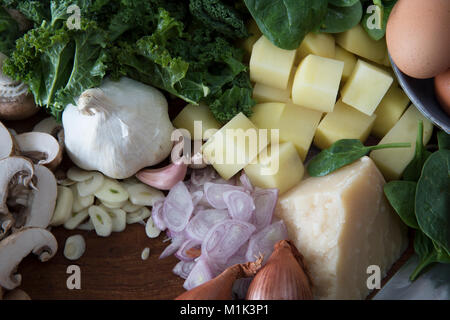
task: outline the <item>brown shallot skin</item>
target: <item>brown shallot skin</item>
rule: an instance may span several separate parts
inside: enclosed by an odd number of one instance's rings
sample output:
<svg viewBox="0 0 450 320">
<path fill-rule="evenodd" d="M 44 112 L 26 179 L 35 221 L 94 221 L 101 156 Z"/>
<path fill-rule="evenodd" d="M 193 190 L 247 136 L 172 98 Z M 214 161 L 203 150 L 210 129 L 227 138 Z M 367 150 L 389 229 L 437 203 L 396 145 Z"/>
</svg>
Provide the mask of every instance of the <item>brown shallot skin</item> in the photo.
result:
<svg viewBox="0 0 450 320">
<path fill-rule="evenodd" d="M 246 296 L 246 300 L 313 300 L 312 283 L 309 276 L 303 261 L 303 257 L 290 240 L 281 240 L 275 244 L 274 251 L 263 268 L 258 272 L 251 283 Z"/>
<path fill-rule="evenodd" d="M 237 279 L 254 276 L 261 268 L 263 257 L 261 257 L 255 262 L 249 262 L 245 264 L 237 264 L 228 268 L 215 278 L 178 296 L 175 300 L 232 300 L 232 288 L 234 283 Z"/>
</svg>

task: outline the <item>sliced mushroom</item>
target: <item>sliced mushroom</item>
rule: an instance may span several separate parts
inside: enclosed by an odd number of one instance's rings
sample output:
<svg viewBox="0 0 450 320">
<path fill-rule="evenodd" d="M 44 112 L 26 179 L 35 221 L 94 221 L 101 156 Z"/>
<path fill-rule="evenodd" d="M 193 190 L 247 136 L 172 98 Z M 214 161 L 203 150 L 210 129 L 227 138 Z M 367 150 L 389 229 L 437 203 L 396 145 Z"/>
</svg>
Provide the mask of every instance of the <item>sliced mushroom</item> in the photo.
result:
<svg viewBox="0 0 450 320">
<path fill-rule="evenodd" d="M 36 124 L 32 131 L 35 132 L 40 132 L 47 133 L 51 135 L 58 140 L 58 141 L 60 145 L 62 149 L 64 145 L 64 132 L 62 124 L 57 122 L 55 118 L 51 117 L 49 117 Z"/>
<path fill-rule="evenodd" d="M 18 147 L 22 156 L 29 158 L 36 164 L 43 165 L 54 171 L 62 161 L 62 149 L 56 139 L 48 133 L 36 132 L 28 132 L 20 134 L 15 137 Z"/>
<path fill-rule="evenodd" d="M 20 120 L 25 119 L 37 113 L 39 110 L 34 101 L 33 95 L 29 91 L 27 85 L 17 82 L 5 75 L 2 71 L 4 61 L 7 57 L 2 53 L 0 53 L 0 119 L 11 120 Z"/>
<path fill-rule="evenodd" d="M 30 296 L 24 291 L 20 289 L 15 289 L 5 294 L 4 299 L 7 300 L 31 300 Z"/>
<path fill-rule="evenodd" d="M 27 19 L 24 15 L 17 10 L 8 8 L 6 10 L 13 19 L 18 23 L 20 31 L 25 31 L 31 28 L 32 28 L 33 25 L 31 21 Z"/>
<path fill-rule="evenodd" d="M 10 131 L 0 122 L 0 159 L 3 159 L 12 156 L 15 152 L 15 147 L 14 140 Z"/>
<path fill-rule="evenodd" d="M 10 212 L 7 205 L 7 201 L 10 190 L 10 184 L 19 183 L 27 187 L 32 185 L 32 178 L 34 174 L 34 167 L 31 161 L 21 157 L 11 157 L 0 160 L 0 239 L 2 239 L 16 222 L 13 216 Z"/>
<path fill-rule="evenodd" d="M 21 283 L 22 278 L 20 274 L 17 274 L 17 267 L 25 256 L 26 257 L 31 252 L 37 255 L 42 262 L 48 261 L 50 259 L 55 255 L 58 246 L 55 238 L 50 232 L 45 229 L 30 227 L 28 228 L 24 228 L 8 237 L 0 242 L 0 286 L 8 290 L 12 290 L 19 286 Z"/>
</svg>

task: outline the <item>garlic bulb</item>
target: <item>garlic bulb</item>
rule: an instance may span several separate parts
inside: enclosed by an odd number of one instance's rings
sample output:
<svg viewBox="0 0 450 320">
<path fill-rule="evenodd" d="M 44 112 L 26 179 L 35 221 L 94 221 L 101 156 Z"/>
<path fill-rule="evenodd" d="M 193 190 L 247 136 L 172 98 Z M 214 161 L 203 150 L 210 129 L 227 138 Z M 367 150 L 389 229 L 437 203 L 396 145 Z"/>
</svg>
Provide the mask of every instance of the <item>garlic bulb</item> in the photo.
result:
<svg viewBox="0 0 450 320">
<path fill-rule="evenodd" d="M 122 78 L 117 82 L 108 79 L 98 88 L 86 90 L 79 98 L 76 106 L 69 104 L 64 110 L 62 119 L 65 132 L 65 144 L 67 152 L 72 161 L 79 167 L 91 171 L 99 171 L 112 178 L 119 179 L 128 178 L 144 167 L 155 165 L 163 160 L 170 154 L 172 147 L 171 135 L 173 128 L 168 115 L 168 106 L 167 101 L 161 92 L 154 88 L 128 78 Z"/>
</svg>

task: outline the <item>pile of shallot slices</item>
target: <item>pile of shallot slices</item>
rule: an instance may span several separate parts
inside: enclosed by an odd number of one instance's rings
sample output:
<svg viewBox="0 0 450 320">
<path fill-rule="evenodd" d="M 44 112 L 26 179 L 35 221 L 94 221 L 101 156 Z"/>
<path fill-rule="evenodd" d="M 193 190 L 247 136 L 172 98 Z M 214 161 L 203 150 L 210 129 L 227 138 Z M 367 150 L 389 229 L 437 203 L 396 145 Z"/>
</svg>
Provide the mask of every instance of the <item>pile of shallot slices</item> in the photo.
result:
<svg viewBox="0 0 450 320">
<path fill-rule="evenodd" d="M 264 254 L 265 259 L 269 257 L 276 242 L 283 239 L 287 239 L 287 232 L 283 221 L 274 218 L 274 212 L 278 198 L 278 190 L 254 188 L 244 173 L 237 179 L 226 181 L 218 177 L 213 168 L 207 168 L 193 171 L 189 181 L 180 182 L 173 187 L 165 199 L 155 203 L 152 213 L 152 218 L 156 227 L 165 231 L 171 242 L 161 255 L 160 259 L 174 254 L 180 261 L 173 270 L 175 274 L 185 279 L 184 288 L 189 290 L 215 277 L 229 266 L 255 260 L 260 254 Z"/>
</svg>

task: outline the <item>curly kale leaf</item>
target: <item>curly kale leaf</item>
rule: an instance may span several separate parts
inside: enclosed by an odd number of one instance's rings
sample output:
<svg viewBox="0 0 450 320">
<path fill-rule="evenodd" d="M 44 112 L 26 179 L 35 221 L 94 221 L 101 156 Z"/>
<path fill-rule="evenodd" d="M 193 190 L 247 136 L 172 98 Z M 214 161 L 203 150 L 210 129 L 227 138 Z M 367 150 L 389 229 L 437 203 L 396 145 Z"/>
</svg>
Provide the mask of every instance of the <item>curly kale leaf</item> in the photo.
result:
<svg viewBox="0 0 450 320">
<path fill-rule="evenodd" d="M 249 36 L 242 16 L 238 10 L 220 0 L 190 0 L 189 7 L 191 13 L 194 17 L 202 22 L 206 27 L 218 32 L 224 36 L 234 38 L 245 38 Z"/>
</svg>

